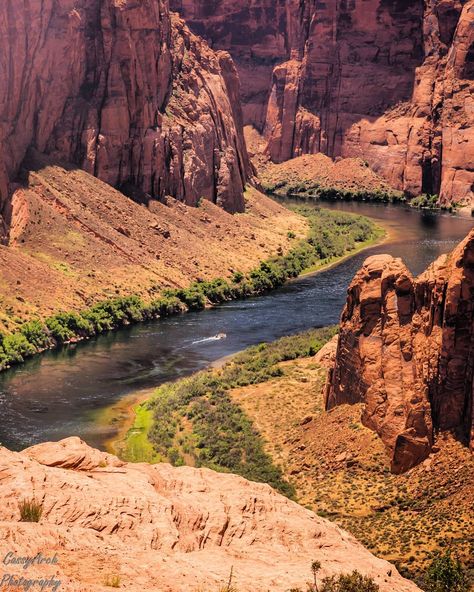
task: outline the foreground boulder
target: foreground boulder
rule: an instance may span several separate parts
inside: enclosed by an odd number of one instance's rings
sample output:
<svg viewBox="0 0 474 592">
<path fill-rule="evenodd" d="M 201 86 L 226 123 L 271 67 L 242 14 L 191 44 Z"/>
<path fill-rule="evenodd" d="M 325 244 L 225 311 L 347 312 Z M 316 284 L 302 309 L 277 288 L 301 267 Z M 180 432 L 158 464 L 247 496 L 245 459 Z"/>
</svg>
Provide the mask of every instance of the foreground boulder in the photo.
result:
<svg viewBox="0 0 474 592">
<path fill-rule="evenodd" d="M 330 372 L 326 390 L 326 409 L 342 404 L 364 403 L 363 422 L 379 434 L 391 455 L 393 472 L 403 472 L 425 459 L 432 449 L 437 431 L 450 431 L 461 441 L 472 448 L 474 444 L 473 421 L 474 355 L 474 231 L 448 256 L 442 256 L 415 280 L 402 261 L 387 255 L 379 255 L 368 258 L 348 289 L 347 303 L 341 318 L 341 329 L 334 367 Z"/>
<path fill-rule="evenodd" d="M 119 582 L 121 589 L 137 591 L 148 590 L 175 592 L 202 590 L 215 591 L 226 582 L 233 567 L 234 583 L 239 592 L 284 591 L 296 586 L 303 586 L 310 576 L 311 561 L 322 561 L 321 576 L 356 570 L 375 578 L 382 592 L 414 592 L 419 589 L 412 583 L 403 579 L 392 565 L 373 556 L 350 535 L 331 523 L 278 494 L 267 485 L 253 483 L 231 474 L 219 474 L 206 469 L 174 468 L 169 465 L 127 464 L 110 455 L 93 450 L 77 438 L 69 438 L 60 442 L 41 444 L 17 454 L 0 448 L 0 555 L 31 556 L 41 552 L 44 557 L 57 557 L 54 564 L 33 565 L 24 571 L 21 565 L 8 564 L 7 572 L 28 577 L 52 577 L 62 582 L 62 589 L 70 591 L 95 591 L 104 589 L 107 582 Z M 44 506 L 40 523 L 20 522 L 19 500 L 33 497 Z"/>
</svg>

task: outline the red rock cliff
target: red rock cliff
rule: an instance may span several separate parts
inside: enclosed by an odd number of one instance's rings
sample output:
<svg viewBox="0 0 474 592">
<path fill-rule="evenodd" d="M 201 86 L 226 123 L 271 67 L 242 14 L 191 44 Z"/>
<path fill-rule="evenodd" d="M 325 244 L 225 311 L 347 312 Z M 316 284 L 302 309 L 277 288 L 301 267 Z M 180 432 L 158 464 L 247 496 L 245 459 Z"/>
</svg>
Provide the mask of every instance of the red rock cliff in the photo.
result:
<svg viewBox="0 0 474 592">
<path fill-rule="evenodd" d="M 305 153 L 322 152 L 330 156 L 362 156 L 395 187 L 413 194 L 424 192 L 440 194 L 443 201 L 469 201 L 473 198 L 474 174 L 474 0 L 411 1 L 407 0 L 329 0 L 325 2 L 290 0 L 246 2 L 239 0 L 216 0 L 206 3 L 195 0 L 171 0 L 171 7 L 180 11 L 194 29 L 211 40 L 214 46 L 229 50 L 236 60 L 242 80 L 245 120 L 265 131 L 269 154 L 276 163 Z"/>
<path fill-rule="evenodd" d="M 114 186 L 135 188 L 157 199 L 168 193 L 192 205 L 203 196 L 231 211 L 242 211 L 244 207 L 242 192 L 248 176 L 249 168 L 241 126 L 238 77 L 229 56 L 222 52 L 216 53 L 190 32 L 178 18 L 170 16 L 167 0 L 59 0 L 5 0 L 0 10 L 0 183 L 2 213 L 7 227 L 9 213 L 8 186 L 30 146 L 70 161 Z"/>
<path fill-rule="evenodd" d="M 387 255 L 374 256 L 367 259 L 349 287 L 346 307 L 343 312 L 335 365 L 329 376 L 326 395 L 326 408 L 330 409 L 339 404 L 364 402 L 365 406 L 362 421 L 380 435 L 390 453 L 394 472 L 402 472 L 421 462 L 430 452 L 438 431 L 451 431 L 468 446 L 474 447 L 473 391 L 474 387 L 474 230 L 464 241 L 448 256 L 441 257 L 422 275 L 414 279 L 401 260 Z"/>
</svg>

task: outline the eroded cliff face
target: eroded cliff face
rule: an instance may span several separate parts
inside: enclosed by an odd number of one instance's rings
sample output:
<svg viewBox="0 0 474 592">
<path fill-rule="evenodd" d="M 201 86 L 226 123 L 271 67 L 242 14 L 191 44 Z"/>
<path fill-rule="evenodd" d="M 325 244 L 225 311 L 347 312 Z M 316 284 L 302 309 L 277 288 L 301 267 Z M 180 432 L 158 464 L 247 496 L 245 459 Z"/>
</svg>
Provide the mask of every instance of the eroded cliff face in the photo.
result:
<svg viewBox="0 0 474 592">
<path fill-rule="evenodd" d="M 180 11 L 194 29 L 211 40 L 215 47 L 228 49 L 235 58 L 242 81 L 245 121 L 264 131 L 268 144 L 267 149 L 273 161 L 280 162 L 305 153 L 322 152 L 330 156 L 363 157 L 396 188 L 412 194 L 439 193 L 443 202 L 469 201 L 473 198 L 474 172 L 474 0 L 414 1 L 402 0 L 330 0 L 326 2 L 283 0 L 271 3 L 265 0 L 249 4 L 238 0 L 215 0 L 211 5 L 194 0 L 171 0 L 171 7 Z"/>
<path fill-rule="evenodd" d="M 142 591 L 173 592 L 220 589 L 228 580 L 232 569 L 234 584 L 243 592 L 284 592 L 291 588 L 305 586 L 312 562 L 316 556 L 322 563 L 321 578 L 355 569 L 374 578 L 382 592 L 418 592 L 419 587 L 401 577 L 393 565 L 372 555 L 350 535 L 337 526 L 275 492 L 266 484 L 249 482 L 239 476 L 188 467 L 175 468 L 165 464 L 127 464 L 112 456 L 92 449 L 77 438 L 69 438 L 60 442 L 42 444 L 17 454 L 0 447 L 0 549 L 3 558 L 8 552 L 24 558 L 40 552 L 47 557 L 57 556 L 57 565 L 34 564 L 28 570 L 28 578 L 53 577 L 62 582 L 62 588 L 72 592 L 89 592 L 107 589 L 106 578 L 119 577 L 121 589 L 136 592 Z M 33 498 L 44 507 L 40 523 L 20 522 L 19 500 Z M 9 564 L 3 572 L 19 576 L 24 574 L 23 566 Z"/>
<path fill-rule="evenodd" d="M 144 0 L 138 3 L 131 0 L 60 0 L 33 0 L 28 2 L 5 0 L 0 11 L 0 189 L 4 234 L 9 224 L 9 188 L 29 146 L 74 163 L 111 185 L 159 199 L 168 194 L 194 205 L 202 196 L 230 211 L 242 211 L 244 207 L 242 192 L 250 171 L 242 133 L 238 77 L 229 56 L 222 52 L 214 53 L 176 17 L 170 16 L 167 0 Z"/>
<path fill-rule="evenodd" d="M 362 422 L 379 434 L 391 455 L 393 472 L 403 472 L 425 459 L 431 451 L 437 432 L 450 431 L 465 444 L 474 447 L 473 412 L 474 368 L 474 230 L 464 241 L 448 256 L 441 257 L 418 278 L 413 278 L 401 260 L 387 255 L 374 256 L 367 259 L 349 287 L 347 302 L 341 318 L 341 329 L 334 368 L 330 372 L 326 389 L 326 409 L 342 404 L 364 403 Z"/>
</svg>

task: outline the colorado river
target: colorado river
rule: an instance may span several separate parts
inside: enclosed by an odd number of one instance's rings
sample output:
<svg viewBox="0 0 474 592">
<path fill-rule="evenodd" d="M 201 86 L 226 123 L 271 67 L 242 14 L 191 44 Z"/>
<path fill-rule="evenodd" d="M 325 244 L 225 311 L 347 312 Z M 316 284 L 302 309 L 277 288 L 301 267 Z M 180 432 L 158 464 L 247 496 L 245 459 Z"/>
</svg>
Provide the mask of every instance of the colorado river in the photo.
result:
<svg viewBox="0 0 474 592">
<path fill-rule="evenodd" d="M 0 376 L 0 442 L 15 450 L 43 441 L 78 435 L 94 446 L 102 447 L 110 432 L 91 421 L 92 413 L 113 403 L 137 390 L 152 387 L 203 368 L 220 359 L 252 345 L 311 328 L 337 323 L 344 303 L 347 286 L 364 259 L 371 254 L 386 252 L 403 259 L 414 274 L 420 273 L 438 256 L 451 250 L 467 233 L 474 224 L 474 220 L 445 214 L 431 214 L 397 206 L 344 202 L 323 205 L 327 207 L 364 214 L 381 222 L 389 232 L 389 241 L 364 251 L 323 272 L 303 277 L 268 295 L 243 301 L 231 302 L 216 308 L 125 329 L 102 336 L 94 340 L 40 356 Z"/>
</svg>

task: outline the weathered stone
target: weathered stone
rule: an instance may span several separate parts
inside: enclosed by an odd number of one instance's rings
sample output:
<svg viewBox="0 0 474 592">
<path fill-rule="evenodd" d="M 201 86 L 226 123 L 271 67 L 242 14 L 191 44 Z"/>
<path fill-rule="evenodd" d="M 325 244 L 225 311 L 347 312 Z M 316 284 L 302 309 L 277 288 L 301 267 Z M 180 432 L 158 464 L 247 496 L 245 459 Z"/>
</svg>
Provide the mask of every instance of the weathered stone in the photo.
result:
<svg viewBox="0 0 474 592">
<path fill-rule="evenodd" d="M 401 261 L 388 255 L 379 255 L 368 258 L 353 280 L 348 290 L 347 304 L 343 312 L 335 365 L 330 372 L 326 389 L 326 409 L 342 404 L 364 403 L 363 423 L 377 432 L 385 444 L 391 457 L 393 472 L 403 472 L 424 460 L 433 448 L 434 437 L 438 431 L 451 431 L 468 446 L 474 447 L 473 412 L 474 366 L 474 230 L 448 257 L 442 256 L 415 280 Z"/>
<path fill-rule="evenodd" d="M 169 13 L 167 0 L 135 2 L 131 0 L 60 0 L 33 0 L 27 4 L 4 0 L 0 14 L 0 200 L 4 235 L 7 230 L 10 216 L 9 185 L 30 147 L 73 163 L 115 187 L 136 188 L 148 197 L 160 199 L 169 194 L 193 206 L 203 197 L 221 205 L 229 211 L 243 211 L 243 189 L 250 171 L 242 131 L 238 77 L 229 56 L 223 52 L 215 53 L 201 39 L 190 33 L 182 21 Z"/>
<path fill-rule="evenodd" d="M 375 557 L 351 536 L 337 526 L 275 492 L 267 484 L 253 483 L 234 475 L 187 467 L 174 468 L 166 464 L 129 464 L 90 448 L 77 438 L 69 438 L 57 443 L 45 443 L 16 454 L 0 447 L 0 552 L 3 559 L 9 553 L 19 557 L 34 556 L 39 552 L 45 557 L 58 559 L 54 565 L 34 564 L 28 568 L 28 579 L 54 576 L 68 592 L 89 592 L 106 589 L 108 578 L 117 577 L 121 589 L 132 591 L 180 592 L 195 590 L 217 590 L 227 582 L 232 569 L 234 585 L 242 592 L 283 592 L 295 587 L 303 587 L 310 576 L 311 562 L 316 559 L 322 563 L 322 577 L 355 569 L 374 578 L 383 592 L 415 592 L 419 590 L 415 584 L 402 578 L 391 564 Z M 22 499 L 35 499 L 44 509 L 39 523 L 20 522 L 19 503 Z M 22 565 L 9 564 L 5 572 L 18 576 L 26 574 Z"/>
</svg>

